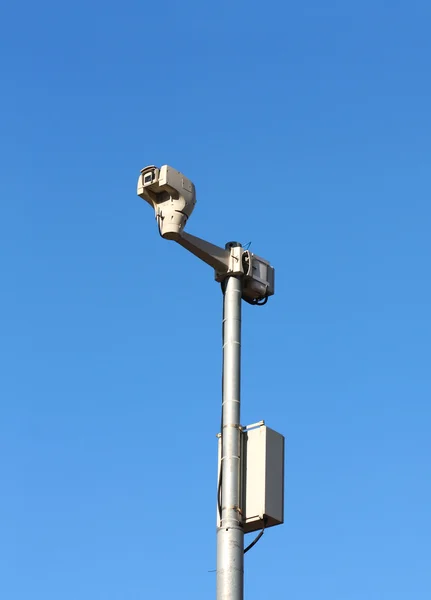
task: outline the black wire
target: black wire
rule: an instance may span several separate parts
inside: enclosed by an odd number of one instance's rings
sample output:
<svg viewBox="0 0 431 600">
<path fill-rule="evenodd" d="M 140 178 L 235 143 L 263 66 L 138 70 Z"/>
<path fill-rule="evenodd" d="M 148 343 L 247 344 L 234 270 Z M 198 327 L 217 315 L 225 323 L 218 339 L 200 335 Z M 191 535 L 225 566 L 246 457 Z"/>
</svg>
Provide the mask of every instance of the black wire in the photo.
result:
<svg viewBox="0 0 431 600">
<path fill-rule="evenodd" d="M 254 302 L 254 304 L 258 306 L 262 306 L 266 304 L 268 301 L 268 297 L 266 296 L 265 298 L 258 300 L 257 298 Z"/>
<path fill-rule="evenodd" d="M 220 461 L 220 468 L 218 486 L 217 496 L 218 502 L 218 506 L 219 518 L 221 522 L 222 514 L 221 498 L 222 478 L 222 468 L 221 459 Z"/>
<path fill-rule="evenodd" d="M 158 227 L 159 234 L 162 238 L 161 225 L 161 221 L 163 221 L 163 217 L 159 214 L 161 213 L 157 213 L 156 215 L 156 219 Z"/>
<path fill-rule="evenodd" d="M 217 496 L 219 518 L 220 522 L 222 518 L 222 493 L 221 495 L 222 487 L 222 476 L 223 466 L 222 462 L 223 442 L 223 405 L 220 417 L 220 464 L 218 485 Z M 226 287 L 226 281 L 221 282 L 221 287 L 223 295 L 225 295 Z M 222 343 L 224 347 L 224 312 L 223 314 L 222 337 Z M 222 377 L 222 396 L 223 398 L 223 374 Z"/>
<path fill-rule="evenodd" d="M 246 554 L 251 548 L 255 546 L 262 536 L 263 536 L 265 529 L 266 520 L 265 519 L 263 528 L 253 541 L 244 549 L 244 554 Z"/>
</svg>

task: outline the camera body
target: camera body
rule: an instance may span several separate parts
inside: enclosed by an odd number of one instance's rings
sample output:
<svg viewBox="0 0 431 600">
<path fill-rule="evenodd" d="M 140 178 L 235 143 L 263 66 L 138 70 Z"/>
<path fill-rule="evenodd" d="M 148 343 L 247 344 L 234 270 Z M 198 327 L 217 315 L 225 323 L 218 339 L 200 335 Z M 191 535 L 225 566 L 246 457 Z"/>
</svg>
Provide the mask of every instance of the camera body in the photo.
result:
<svg viewBox="0 0 431 600">
<path fill-rule="evenodd" d="M 161 236 L 167 239 L 177 239 L 183 230 L 187 221 L 193 210 L 196 203 L 195 185 L 180 172 L 166 165 L 159 168 L 153 165 L 143 168 L 138 180 L 137 194 L 153 207 Z"/>
</svg>

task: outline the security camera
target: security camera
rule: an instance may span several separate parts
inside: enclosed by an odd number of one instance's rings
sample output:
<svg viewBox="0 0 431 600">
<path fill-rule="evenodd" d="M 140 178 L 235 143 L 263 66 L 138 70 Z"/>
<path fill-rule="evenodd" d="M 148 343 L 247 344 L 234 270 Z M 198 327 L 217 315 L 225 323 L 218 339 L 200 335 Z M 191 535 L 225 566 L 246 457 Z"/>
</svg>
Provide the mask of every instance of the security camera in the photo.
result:
<svg viewBox="0 0 431 600">
<path fill-rule="evenodd" d="M 242 279 L 242 298 L 251 304 L 264 304 L 270 296 L 274 294 L 274 269 L 267 261 L 246 250 L 238 242 L 231 242 L 223 248 L 183 231 L 189 217 L 193 211 L 196 202 L 195 185 L 178 171 L 166 165 L 159 168 L 151 165 L 141 170 L 137 187 L 137 194 L 154 208 L 160 234 L 163 238 L 175 241 L 207 264 L 214 268 L 216 280 L 224 285 L 225 280 L 233 275 Z"/>
<path fill-rule="evenodd" d="M 166 165 L 160 168 L 151 165 L 142 169 L 138 181 L 137 194 L 153 207 L 161 236 L 167 239 L 176 240 L 181 235 L 186 223 L 194 208 L 196 201 L 195 185 L 178 171 Z"/>
</svg>

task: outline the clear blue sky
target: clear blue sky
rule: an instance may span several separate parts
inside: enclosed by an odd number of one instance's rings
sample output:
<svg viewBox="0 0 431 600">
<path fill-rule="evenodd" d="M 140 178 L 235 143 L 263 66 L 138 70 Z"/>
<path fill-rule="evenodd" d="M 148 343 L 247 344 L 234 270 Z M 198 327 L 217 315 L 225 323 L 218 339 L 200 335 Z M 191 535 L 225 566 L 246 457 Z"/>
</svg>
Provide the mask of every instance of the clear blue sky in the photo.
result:
<svg viewBox="0 0 431 600">
<path fill-rule="evenodd" d="M 286 436 L 286 524 L 268 531 L 246 558 L 246 599 L 341 600 L 428 600 L 431 596 L 431 407 L 430 165 L 431 161 L 431 10 L 428 2 L 217 2 L 37 2 L 5 3 L 0 14 L 1 118 L 1 272 L 0 595 L 3 600 L 90 600 L 205 599 L 214 597 L 216 448 L 220 406 L 221 294 L 210 269 L 179 247 L 159 238 L 150 208 L 135 195 L 139 169 L 148 164 L 172 164 L 196 183 L 198 202 L 187 230 L 221 245 L 232 239 L 246 243 L 276 266 L 277 293 L 263 309 L 244 305 L 243 424 L 263 419 Z"/>
</svg>

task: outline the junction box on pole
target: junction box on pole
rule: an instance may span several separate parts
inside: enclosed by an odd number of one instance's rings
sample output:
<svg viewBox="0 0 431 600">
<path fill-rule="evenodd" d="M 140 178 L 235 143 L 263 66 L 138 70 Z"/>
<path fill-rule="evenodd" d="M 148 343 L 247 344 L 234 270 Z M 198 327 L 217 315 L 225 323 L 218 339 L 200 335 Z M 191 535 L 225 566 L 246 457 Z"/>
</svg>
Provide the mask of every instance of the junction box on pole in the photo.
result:
<svg viewBox="0 0 431 600">
<path fill-rule="evenodd" d="M 242 428 L 241 435 L 241 456 L 240 465 L 241 509 L 244 534 L 278 525 L 284 523 L 284 437 L 268 427 L 262 421 Z M 220 433 L 218 439 L 219 450 L 218 471 L 220 477 Z M 217 527 L 220 527 L 219 511 L 217 507 Z"/>
</svg>

